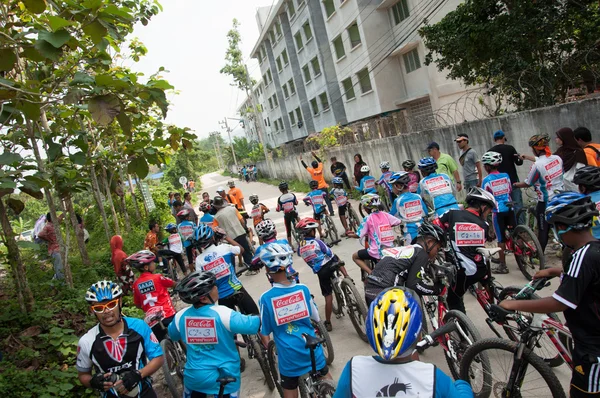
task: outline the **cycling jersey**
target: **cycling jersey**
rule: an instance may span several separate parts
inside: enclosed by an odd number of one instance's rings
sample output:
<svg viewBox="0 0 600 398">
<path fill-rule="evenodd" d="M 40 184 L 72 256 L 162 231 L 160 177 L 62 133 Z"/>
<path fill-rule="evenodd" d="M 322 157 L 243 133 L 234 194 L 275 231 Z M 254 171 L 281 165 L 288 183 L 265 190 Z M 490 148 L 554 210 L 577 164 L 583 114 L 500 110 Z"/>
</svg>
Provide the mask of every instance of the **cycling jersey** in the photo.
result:
<svg viewBox="0 0 600 398">
<path fill-rule="evenodd" d="M 511 201 L 512 186 L 510 178 L 507 173 L 501 173 L 497 171 L 492 171 L 482 180 L 482 188 L 491 193 L 495 198 L 498 205 L 496 209 L 492 209 L 494 213 L 499 213 L 511 211 L 512 209 L 506 205 Z"/>
<path fill-rule="evenodd" d="M 163 243 L 167 243 L 169 250 L 170 250 L 175 253 L 180 254 L 183 252 L 183 240 L 179 232 L 171 234 L 167 237 L 167 238 L 163 240 Z"/>
<path fill-rule="evenodd" d="M 134 304 L 146 313 L 153 308 L 162 308 L 165 319 L 175 314 L 175 308 L 174 308 L 167 288 L 173 287 L 175 282 L 159 274 L 154 274 L 150 272 L 142 272 L 139 278 L 133 283 Z"/>
<path fill-rule="evenodd" d="M 538 202 L 542 202 L 546 203 L 551 199 L 552 199 L 556 192 L 564 190 L 563 177 L 563 163 L 561 158 L 558 155 L 544 156 L 537 157 L 535 162 L 532 166 L 528 175 L 525 180 L 526 184 L 534 187 L 538 196 Z"/>
<path fill-rule="evenodd" d="M 255 226 L 264 219 L 264 213 L 268 212 L 270 210 L 264 205 L 265 204 L 259 203 L 255 205 L 254 204 L 250 212 L 250 216 L 253 220 L 253 225 Z"/>
<path fill-rule="evenodd" d="M 448 212 L 441 217 L 441 222 L 446 225 L 450 240 L 460 266 L 464 269 L 467 276 L 473 275 L 477 272 L 477 268 L 485 267 L 484 260 L 481 254 L 477 253 L 477 248 L 484 247 L 488 236 L 489 225 L 478 216 L 469 210 L 456 210 Z"/>
<path fill-rule="evenodd" d="M 251 262 L 251 264 L 255 269 L 262 268 L 263 265 L 260 259 L 260 253 L 264 250 L 266 245 L 272 243 L 277 243 L 281 245 L 286 245 L 291 246 L 287 239 L 272 239 L 270 240 L 265 240 L 263 245 L 261 245 L 255 250 L 255 254 Z M 296 274 L 295 280 L 299 283 L 299 279 L 297 271 L 293 268 L 293 264 L 290 264 L 287 268 L 287 274 L 292 275 Z M 271 284 L 273 283 L 271 277 L 268 273 L 267 276 Z"/>
<path fill-rule="evenodd" d="M 348 201 L 347 192 L 342 188 L 332 188 L 329 193 L 331 198 L 332 196 L 338 206 L 338 208 L 341 207 L 346 206 L 346 205 Z"/>
<path fill-rule="evenodd" d="M 183 243 L 184 248 L 191 246 L 191 238 L 193 237 L 196 227 L 196 225 L 191 221 L 185 220 L 177 225 L 178 231 L 181 236 Z"/>
<path fill-rule="evenodd" d="M 225 386 L 224 394 L 234 393 L 240 389 L 241 378 L 240 369 L 240 358 L 234 339 L 235 334 L 257 334 L 260 324 L 259 316 L 243 315 L 224 306 L 208 304 L 197 308 L 192 306 L 179 311 L 168 327 L 169 336 L 175 341 L 181 340 L 185 344 L 187 359 L 184 369 L 184 385 L 188 390 L 200 392 L 207 394 L 218 394 L 220 385 L 215 381 L 224 374 L 235 377 L 236 381 Z"/>
<path fill-rule="evenodd" d="M 460 380 L 454 381 L 434 365 L 418 361 L 414 361 L 403 363 L 394 363 L 384 362 L 379 356 L 354 356 L 345 366 L 338 382 L 334 398 L 392 397 L 399 396 L 445 398 L 473 398 L 473 393 L 471 387 L 466 381 Z"/>
<path fill-rule="evenodd" d="M 395 238 L 394 234 L 393 227 L 401 224 L 401 220 L 385 212 L 376 211 L 368 215 L 362 222 L 357 232 L 362 245 L 368 237 L 369 246 L 368 251 L 370 256 L 377 259 L 381 258 L 381 252 L 383 248 L 392 247 Z"/>
<path fill-rule="evenodd" d="M 427 207 L 420 195 L 409 192 L 403 192 L 397 197 L 392 205 L 390 214 L 400 219 L 406 227 L 405 237 L 409 243 L 418 235 L 418 228 L 424 217 L 428 215 Z"/>
<path fill-rule="evenodd" d="M 376 193 L 375 184 L 375 178 L 372 176 L 367 175 L 367 176 L 362 177 L 360 181 L 360 186 L 356 187 L 355 188 L 360 191 L 364 194 L 372 194 Z"/>
<path fill-rule="evenodd" d="M 592 232 L 593 236 L 597 239 L 600 239 L 600 222 L 599 218 L 595 216 L 593 221 L 592 228 Z M 596 191 L 589 194 L 588 196 L 590 196 L 591 200 L 596 204 L 596 208 L 600 211 L 600 191 Z"/>
<path fill-rule="evenodd" d="M 266 336 L 272 333 L 279 354 L 278 361 L 280 376 L 295 377 L 303 375 L 311 370 L 310 351 L 305 348 L 305 340 L 301 334 L 305 333 L 315 337 L 315 331 L 310 319 L 319 320 L 318 313 L 315 308 L 310 292 L 307 286 L 293 282 L 289 285 L 274 283 L 272 288 L 264 293 L 259 300 L 259 304 L 261 316 L 261 333 Z M 316 369 L 322 369 L 327 366 L 321 345 L 315 349 Z"/>
<path fill-rule="evenodd" d="M 420 181 L 417 191 L 418 194 L 430 204 L 438 216 L 441 216 L 448 211 L 454 209 L 459 209 L 454 193 L 454 189 L 451 178 L 444 174 L 432 173 Z"/>
<path fill-rule="evenodd" d="M 285 214 L 296 211 L 296 207 L 298 203 L 296 196 L 292 193 L 289 192 L 282 195 L 278 198 L 278 202 L 277 206 L 276 211 L 283 211 Z"/>
<path fill-rule="evenodd" d="M 206 213 L 200 218 L 199 222 L 207 225 L 213 228 L 216 226 L 218 226 L 218 224 L 214 218 L 214 216 L 208 213 Z"/>
<path fill-rule="evenodd" d="M 321 214 L 325 209 L 325 196 L 326 194 L 322 191 L 317 189 L 310 192 L 307 195 L 303 200 L 308 201 L 312 205 L 315 215 Z"/>
<path fill-rule="evenodd" d="M 319 272 L 323 266 L 333 258 L 333 254 L 330 248 L 325 243 L 318 239 L 311 237 L 306 237 L 303 245 L 298 247 L 298 254 L 312 270 L 315 274 Z"/>
<path fill-rule="evenodd" d="M 234 246 L 224 243 L 217 245 L 212 245 L 203 250 L 203 252 L 196 257 L 196 270 L 209 271 L 213 272 L 217 279 L 217 285 L 220 298 L 225 298 L 230 296 L 242 288 L 242 284 L 236 276 L 234 262 L 235 256 L 239 255 L 241 251 L 239 246 Z"/>
<path fill-rule="evenodd" d="M 125 371 L 142 369 L 150 360 L 162 356 L 163 352 L 156 338 L 147 324 L 139 319 L 123 317 L 124 330 L 116 340 L 107 335 L 99 324 L 95 326 L 82 336 L 78 342 L 76 368 L 80 372 L 92 373 L 92 367 L 96 373 L 114 373 L 119 374 Z M 142 394 L 151 389 L 151 380 L 147 378 L 142 381 Z M 120 397 L 109 391 L 102 394 L 103 398 L 115 398 Z"/>
<path fill-rule="evenodd" d="M 415 193 L 417 192 L 419 184 L 421 178 L 419 173 L 415 171 L 409 171 L 408 174 L 410 179 L 409 186 L 409 191 Z"/>
<path fill-rule="evenodd" d="M 387 172 L 383 173 L 377 181 L 376 184 L 381 186 L 385 188 L 386 192 L 390 193 L 392 192 L 392 188 L 390 184 L 389 183 L 390 178 L 393 174 L 392 170 Z"/>
</svg>

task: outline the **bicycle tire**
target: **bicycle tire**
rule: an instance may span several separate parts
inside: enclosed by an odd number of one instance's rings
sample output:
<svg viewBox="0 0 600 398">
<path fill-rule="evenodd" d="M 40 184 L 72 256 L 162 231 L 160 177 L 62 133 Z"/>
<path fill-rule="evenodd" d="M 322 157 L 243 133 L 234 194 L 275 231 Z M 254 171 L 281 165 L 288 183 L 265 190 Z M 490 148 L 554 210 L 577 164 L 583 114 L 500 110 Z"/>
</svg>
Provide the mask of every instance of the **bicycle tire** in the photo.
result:
<svg viewBox="0 0 600 398">
<path fill-rule="evenodd" d="M 299 396 L 302 398 L 315 398 L 316 396 L 315 394 L 311 394 L 311 393 L 308 388 L 307 383 L 307 378 L 308 380 L 310 375 L 306 374 L 299 377 L 299 384 L 298 382 L 299 390 Z"/>
<path fill-rule="evenodd" d="M 283 389 L 281 385 L 281 380 L 278 368 L 277 355 L 277 351 L 275 343 L 272 339 L 268 344 L 267 353 L 267 361 L 277 390 L 281 398 L 283 398 Z"/>
<path fill-rule="evenodd" d="M 517 348 L 517 343 L 507 340 L 495 338 L 490 338 L 477 341 L 466 351 L 461 361 L 461 366 L 460 375 L 462 380 L 469 380 L 472 361 L 483 354 L 487 357 L 496 358 L 485 350 L 500 350 L 510 352 L 512 358 Z M 567 398 L 560 382 L 550 367 L 538 356 L 526 347 L 523 352 L 523 359 L 527 364 L 532 366 L 542 377 L 548 387 L 553 398 Z M 478 397 L 485 398 L 489 397 L 495 387 L 499 386 L 506 385 L 507 380 L 494 380 L 492 371 L 490 367 L 489 378 L 489 383 L 486 389 L 487 395 L 477 395 Z M 532 396 L 536 397 L 543 396 L 549 396 L 537 391 Z M 494 370 L 502 369 L 502 366 L 495 367 Z M 529 385 L 525 381 L 522 386 Z M 524 398 L 523 392 L 519 395 Z"/>
<path fill-rule="evenodd" d="M 336 386 L 332 380 L 323 378 L 319 380 L 315 387 L 317 397 L 322 398 L 332 398 L 336 390 Z"/>
<path fill-rule="evenodd" d="M 317 322 L 311 319 L 312 326 L 314 327 L 317 336 L 325 339 L 325 341 L 322 345 L 323 352 L 326 360 L 327 365 L 333 364 L 334 356 L 334 350 L 332 342 L 330 336 L 327 331 L 322 321 Z"/>
<path fill-rule="evenodd" d="M 329 230 L 328 234 L 330 241 L 332 245 L 338 242 L 339 237 L 338 234 L 337 228 L 334 223 L 333 219 L 328 215 L 325 215 L 325 219 L 327 220 L 327 225 Z"/>
<path fill-rule="evenodd" d="M 339 317 L 344 314 L 343 313 L 343 308 L 344 302 L 342 297 L 341 296 L 342 293 L 341 290 L 335 282 L 337 278 L 337 276 L 333 278 L 331 278 L 331 284 L 332 282 L 334 296 L 332 302 L 332 313 Z"/>
<path fill-rule="evenodd" d="M 564 363 L 563 359 L 558 352 L 557 350 L 555 356 L 548 356 L 543 354 L 543 350 L 533 350 L 533 352 L 541 358 L 551 367 L 557 367 Z M 498 299 L 501 301 L 511 297 L 520 292 L 523 287 L 513 286 L 508 286 L 501 291 Z M 517 334 L 514 328 L 511 328 L 505 325 L 503 328 L 506 334 L 510 340 L 516 342 L 520 341 L 520 334 Z M 570 351 L 570 347 L 574 346 L 571 338 L 559 332 L 558 336 L 563 345 Z M 562 323 L 556 313 L 548 313 L 547 315 L 554 320 Z M 533 293 L 530 298 L 532 300 L 541 298 L 537 294 Z M 531 321 L 528 313 L 520 313 Z M 544 334 L 543 334 L 542 338 L 547 339 L 549 338 Z"/>
<path fill-rule="evenodd" d="M 524 247 L 525 252 L 525 256 L 517 255 L 515 249 L 514 254 L 515 259 L 520 270 L 527 280 L 531 280 L 533 276 L 536 272 L 545 268 L 545 260 L 544 253 L 537 237 L 530 228 L 524 225 L 518 225 L 514 230 L 512 234 L 513 243 L 515 246 Z M 523 239 L 523 235 L 528 235 L 529 239 L 527 241 L 529 245 L 525 245 Z M 530 251 L 530 245 L 534 248 L 535 252 L 528 256 L 526 252 Z M 533 259 L 537 259 L 539 267 L 537 269 L 533 260 Z M 522 244 L 518 244 L 520 240 Z"/>
<path fill-rule="evenodd" d="M 419 296 L 420 306 L 422 314 L 422 335 L 428 335 L 429 333 L 429 329 L 427 321 L 428 317 L 428 315 L 422 296 Z"/>
<path fill-rule="evenodd" d="M 161 366 L 166 385 L 173 398 L 179 398 L 183 396 L 183 379 L 178 376 L 177 367 L 180 360 L 179 354 L 172 340 L 166 338 L 159 342 L 165 356 L 165 359 L 162 366 Z"/>
<path fill-rule="evenodd" d="M 341 283 L 341 288 L 343 293 L 346 297 L 346 303 L 348 307 L 349 316 L 354 328 L 362 341 L 368 342 L 368 338 L 366 334 L 366 326 L 367 310 L 366 305 L 356 287 L 350 278 L 344 278 Z"/>
<path fill-rule="evenodd" d="M 348 210 L 348 223 L 349 229 L 350 229 L 355 232 L 357 232 L 361 222 L 355 210 L 351 207 L 349 207 Z"/>
<path fill-rule="evenodd" d="M 359 212 L 362 218 L 364 219 L 366 216 L 366 211 L 363 210 L 363 208 L 362 203 L 359 203 Z"/>
<path fill-rule="evenodd" d="M 487 218 L 486 220 L 489 226 L 488 231 L 489 239 L 492 241 L 496 241 L 497 239 L 496 232 L 494 226 L 493 217 L 492 213 L 490 213 Z"/>
<path fill-rule="evenodd" d="M 275 382 L 273 377 L 269 366 L 265 357 L 265 350 L 259 340 L 258 336 L 249 336 L 249 340 L 252 346 L 255 356 L 255 358 L 259 363 L 261 369 L 265 378 L 265 381 L 270 391 L 273 391 L 275 388 Z"/>
</svg>

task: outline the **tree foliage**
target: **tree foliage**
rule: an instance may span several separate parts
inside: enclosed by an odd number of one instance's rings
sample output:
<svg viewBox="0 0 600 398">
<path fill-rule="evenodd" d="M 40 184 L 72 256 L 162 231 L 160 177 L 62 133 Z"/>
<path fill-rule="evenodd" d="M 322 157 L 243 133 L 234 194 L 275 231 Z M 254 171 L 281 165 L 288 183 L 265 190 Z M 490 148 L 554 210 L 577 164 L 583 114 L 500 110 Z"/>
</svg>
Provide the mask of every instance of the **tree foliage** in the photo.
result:
<svg viewBox="0 0 600 398">
<path fill-rule="evenodd" d="M 220 73 L 230 75 L 239 89 L 246 91 L 251 90 L 255 82 L 251 81 L 250 85 L 248 85 L 248 74 L 243 59 L 243 55 L 240 48 L 241 38 L 239 31 L 240 24 L 237 19 L 234 18 L 232 24 L 232 28 L 227 34 L 228 46 L 225 57 L 226 64 L 220 71 Z"/>
<path fill-rule="evenodd" d="M 352 130 L 348 127 L 343 127 L 339 125 L 336 125 L 325 128 L 320 132 L 308 138 L 307 141 L 311 144 L 315 144 L 319 148 L 319 152 L 321 156 L 325 156 L 325 152 L 327 148 L 340 146 L 341 138 L 348 134 L 352 134 Z"/>
<path fill-rule="evenodd" d="M 177 152 L 170 160 L 168 165 L 165 169 L 165 173 L 164 178 L 175 187 L 182 187 L 178 181 L 181 176 L 185 176 L 189 181 L 190 177 L 199 183 L 200 176 L 206 173 L 218 170 L 218 166 L 214 150 L 204 150 L 198 141 L 194 141 L 192 147 L 185 151 Z"/>
</svg>

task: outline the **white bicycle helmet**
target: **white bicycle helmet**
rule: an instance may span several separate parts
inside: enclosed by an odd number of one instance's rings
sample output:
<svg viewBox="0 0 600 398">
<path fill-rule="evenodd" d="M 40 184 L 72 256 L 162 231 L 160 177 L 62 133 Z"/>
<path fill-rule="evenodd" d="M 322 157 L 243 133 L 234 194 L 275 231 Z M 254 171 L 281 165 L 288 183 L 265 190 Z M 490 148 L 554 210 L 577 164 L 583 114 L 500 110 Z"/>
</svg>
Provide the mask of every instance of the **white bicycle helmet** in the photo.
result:
<svg viewBox="0 0 600 398">
<path fill-rule="evenodd" d="M 269 273 L 275 273 L 281 270 L 284 270 L 293 263 L 293 251 L 290 245 L 273 242 L 265 245 L 259 254 L 260 261 L 265 265 Z"/>
<path fill-rule="evenodd" d="M 383 161 L 379 164 L 379 168 L 382 169 L 389 169 L 390 167 L 390 165 L 389 161 Z"/>
<path fill-rule="evenodd" d="M 468 193 L 466 199 L 467 204 L 472 205 L 473 202 L 477 202 L 488 205 L 493 209 L 497 209 L 497 203 L 493 195 L 489 192 L 481 188 L 477 187 L 473 187 Z"/>
<path fill-rule="evenodd" d="M 501 164 L 503 159 L 501 154 L 497 152 L 491 151 L 489 151 L 484 154 L 481 158 L 481 162 L 485 165 L 497 166 Z"/>
<path fill-rule="evenodd" d="M 255 227 L 256 232 L 259 237 L 263 239 L 271 237 L 275 235 L 276 231 L 276 227 L 274 222 L 270 219 L 265 219 L 257 224 Z"/>
<path fill-rule="evenodd" d="M 367 165 L 363 165 L 360 170 L 362 173 L 366 173 L 370 172 L 370 167 Z"/>
</svg>

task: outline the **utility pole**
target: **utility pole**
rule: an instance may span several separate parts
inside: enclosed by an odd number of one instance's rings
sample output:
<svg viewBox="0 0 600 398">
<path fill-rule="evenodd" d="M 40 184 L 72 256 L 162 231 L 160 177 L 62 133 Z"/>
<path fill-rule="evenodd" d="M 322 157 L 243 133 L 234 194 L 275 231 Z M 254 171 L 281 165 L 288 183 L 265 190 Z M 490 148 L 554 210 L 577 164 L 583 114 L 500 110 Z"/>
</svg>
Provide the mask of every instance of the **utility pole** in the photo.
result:
<svg viewBox="0 0 600 398">
<path fill-rule="evenodd" d="M 220 134 L 218 131 L 213 132 L 209 133 L 209 136 L 214 138 L 213 146 L 215 147 L 215 152 L 216 150 L 218 163 L 219 168 L 224 169 L 222 156 L 221 156 L 219 140 Z"/>
<path fill-rule="evenodd" d="M 264 140 L 263 123 L 261 115 L 258 112 L 251 81 L 247 66 L 248 65 L 244 64 L 246 75 L 247 84 L 246 87 L 246 92 L 250 99 L 253 111 L 255 117 L 259 140 L 262 145 L 265 158 L 265 162 L 268 163 L 269 159 L 265 141 Z"/>
<path fill-rule="evenodd" d="M 221 127 L 226 129 L 225 130 L 227 131 L 230 143 L 230 147 L 232 152 L 236 171 L 238 169 L 238 165 L 236 156 L 235 151 L 233 146 L 233 142 L 231 138 L 231 130 L 228 125 L 227 121 L 227 117 L 225 117 L 223 121 L 219 121 L 219 124 L 221 124 Z"/>
</svg>

